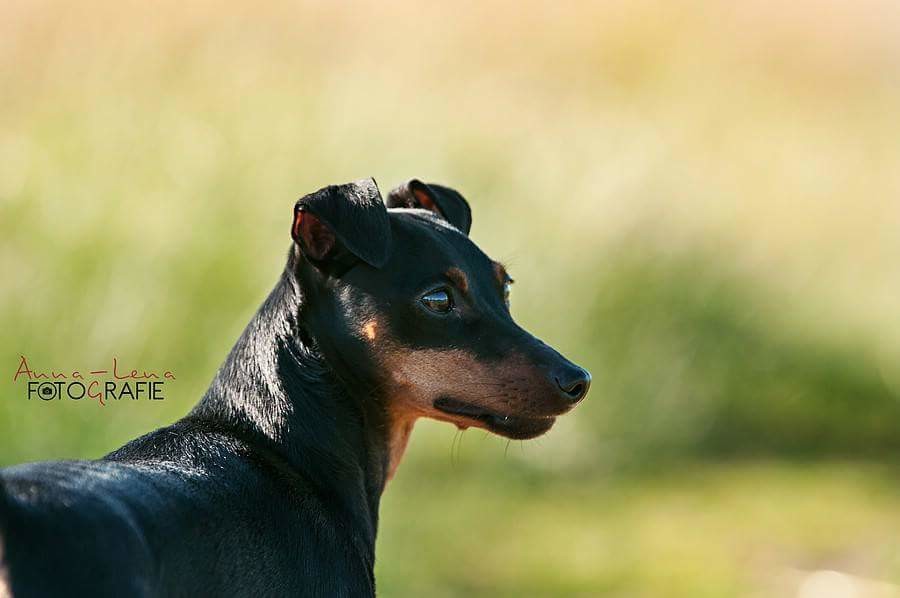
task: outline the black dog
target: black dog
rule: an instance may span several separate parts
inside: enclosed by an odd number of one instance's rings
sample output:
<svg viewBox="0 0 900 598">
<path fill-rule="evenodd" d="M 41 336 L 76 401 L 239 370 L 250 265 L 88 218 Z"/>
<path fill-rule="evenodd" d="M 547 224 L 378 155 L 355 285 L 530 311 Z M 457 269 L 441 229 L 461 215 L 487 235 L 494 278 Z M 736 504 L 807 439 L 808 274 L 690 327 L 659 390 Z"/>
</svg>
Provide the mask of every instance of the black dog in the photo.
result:
<svg viewBox="0 0 900 598">
<path fill-rule="evenodd" d="M 0 596 L 372 596 L 374 552 L 380 495 L 398 465 L 416 418 L 430 417 L 519 439 L 539 436 L 587 393 L 590 375 L 515 325 L 507 309 L 510 280 L 503 266 L 489 259 L 467 237 L 472 219 L 465 199 L 451 189 L 414 180 L 391 192 L 385 205 L 373 180 L 322 189 L 297 201 L 292 228 L 293 244 L 282 278 L 239 339 L 202 400 L 186 418 L 137 439 L 100 460 L 39 463 L 7 468 L 0 475 Z"/>
</svg>

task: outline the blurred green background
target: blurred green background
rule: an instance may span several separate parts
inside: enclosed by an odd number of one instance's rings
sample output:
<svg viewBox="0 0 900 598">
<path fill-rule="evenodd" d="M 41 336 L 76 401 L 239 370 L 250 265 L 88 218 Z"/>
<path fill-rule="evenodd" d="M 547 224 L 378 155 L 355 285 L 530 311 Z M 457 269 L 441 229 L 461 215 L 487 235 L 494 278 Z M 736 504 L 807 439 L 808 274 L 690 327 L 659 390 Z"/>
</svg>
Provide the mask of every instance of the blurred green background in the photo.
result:
<svg viewBox="0 0 900 598">
<path fill-rule="evenodd" d="M 283 268 L 293 200 L 324 185 L 374 175 L 384 191 L 413 176 L 461 189 L 474 207 L 473 237 L 492 256 L 510 263 L 514 278 L 513 311 L 518 321 L 594 373 L 588 401 L 541 439 L 521 444 L 428 422 L 418 424 L 407 457 L 383 499 L 377 571 L 382 596 L 790 596 L 824 598 L 900 596 L 900 310 L 900 5 L 892 0 L 769 2 L 517 2 L 393 3 L 52 2 L 7 0 L 0 5 L 0 362 L 0 465 L 48 458 L 95 457 L 188 411 Z M 37 369 L 106 368 L 116 356 L 128 367 L 174 370 L 166 401 L 112 404 L 27 402 L 12 378 L 21 354 Z"/>
</svg>

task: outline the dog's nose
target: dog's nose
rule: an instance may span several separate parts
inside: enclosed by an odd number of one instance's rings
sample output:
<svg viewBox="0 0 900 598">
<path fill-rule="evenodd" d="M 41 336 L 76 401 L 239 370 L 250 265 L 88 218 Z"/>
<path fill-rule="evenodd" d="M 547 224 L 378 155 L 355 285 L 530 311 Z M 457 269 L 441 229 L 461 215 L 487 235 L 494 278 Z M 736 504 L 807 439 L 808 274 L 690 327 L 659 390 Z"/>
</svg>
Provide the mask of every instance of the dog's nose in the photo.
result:
<svg viewBox="0 0 900 598">
<path fill-rule="evenodd" d="M 568 367 L 562 368 L 555 373 L 554 378 L 561 395 L 573 403 L 579 402 L 586 395 L 591 383 L 591 376 L 589 372 L 577 366 L 572 365 L 568 365 Z"/>
</svg>

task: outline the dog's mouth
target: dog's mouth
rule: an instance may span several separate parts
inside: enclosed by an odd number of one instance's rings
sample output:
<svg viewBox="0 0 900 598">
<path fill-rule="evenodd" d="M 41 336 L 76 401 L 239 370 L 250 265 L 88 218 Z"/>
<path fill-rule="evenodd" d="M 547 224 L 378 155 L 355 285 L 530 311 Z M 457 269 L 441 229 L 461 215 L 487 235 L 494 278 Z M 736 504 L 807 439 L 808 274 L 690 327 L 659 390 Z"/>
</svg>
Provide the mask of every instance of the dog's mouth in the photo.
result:
<svg viewBox="0 0 900 598">
<path fill-rule="evenodd" d="M 536 437 L 548 431 L 553 425 L 555 421 L 555 416 L 523 416 L 503 415 L 481 406 L 468 403 L 447 397 L 441 397 L 434 401 L 433 406 L 442 413 L 452 416 L 455 423 L 459 424 L 459 418 L 479 423 L 483 427 L 496 434 L 512 439 L 528 439 Z"/>
</svg>

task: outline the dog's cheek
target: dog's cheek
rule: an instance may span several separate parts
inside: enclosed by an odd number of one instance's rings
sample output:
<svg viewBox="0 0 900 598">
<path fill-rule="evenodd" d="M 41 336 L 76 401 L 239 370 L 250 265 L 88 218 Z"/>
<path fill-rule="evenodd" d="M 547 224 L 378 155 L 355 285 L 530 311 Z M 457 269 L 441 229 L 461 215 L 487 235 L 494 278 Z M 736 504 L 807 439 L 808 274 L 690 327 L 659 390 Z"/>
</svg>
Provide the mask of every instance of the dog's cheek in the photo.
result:
<svg viewBox="0 0 900 598">
<path fill-rule="evenodd" d="M 453 397 L 458 399 L 477 403 L 484 400 L 483 391 L 487 386 L 482 383 L 490 374 L 486 369 L 472 354 L 459 349 L 447 350 L 430 350 L 399 348 L 393 348 L 385 354 L 385 369 L 389 376 L 387 387 L 394 392 L 394 403 L 405 404 L 407 408 L 414 409 L 422 415 L 430 416 L 438 413 L 433 406 L 434 401 L 442 397 Z"/>
</svg>

